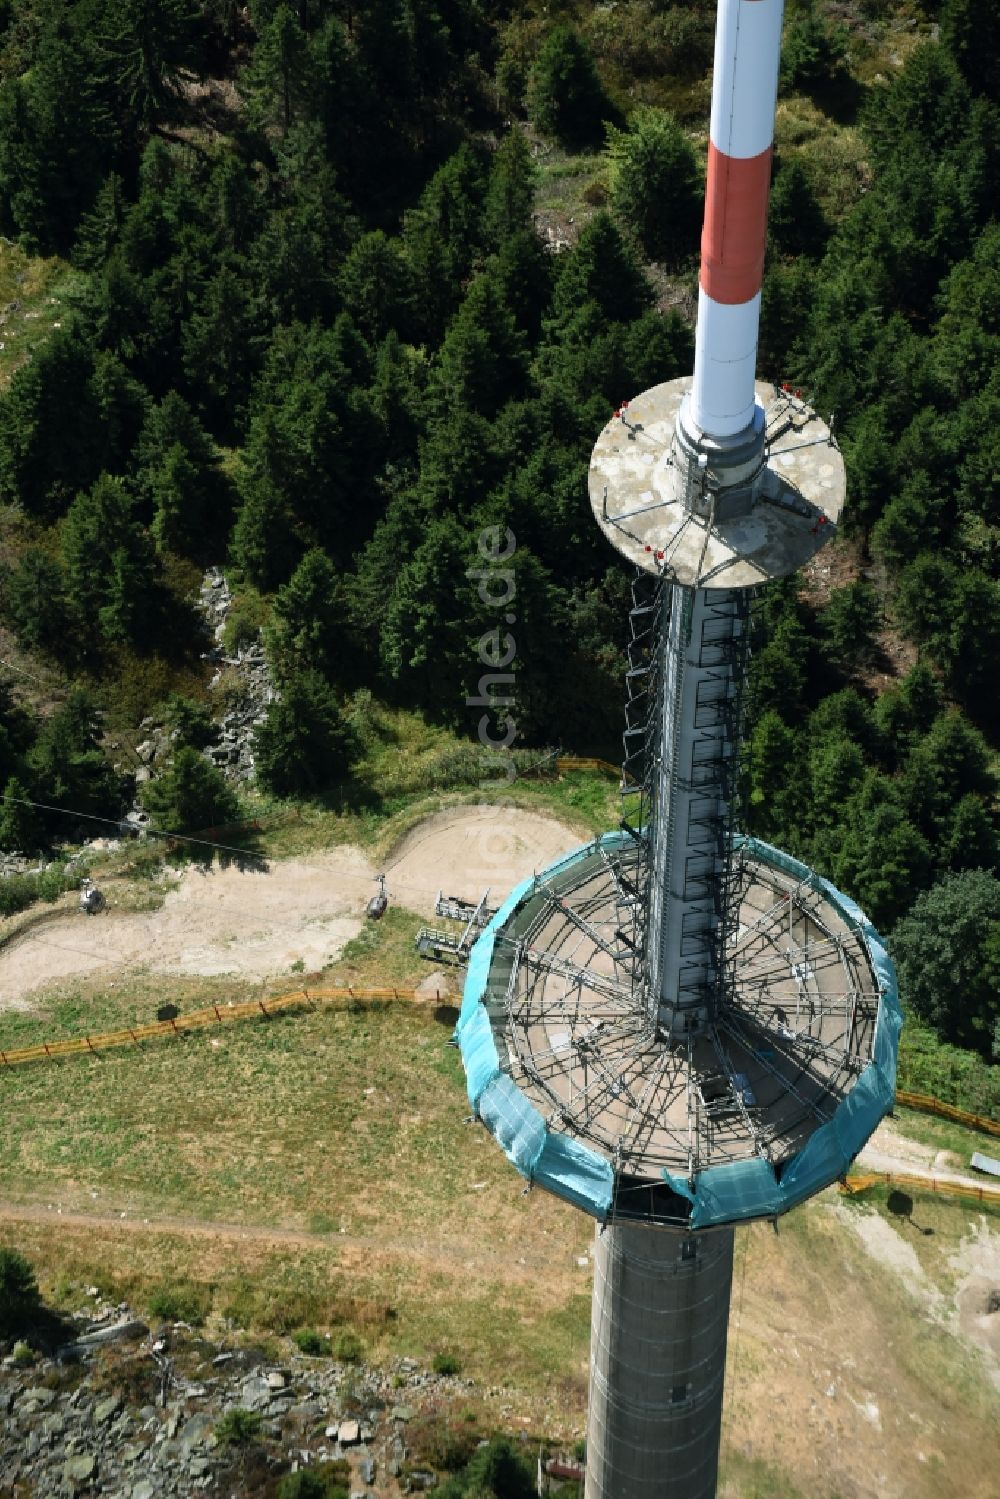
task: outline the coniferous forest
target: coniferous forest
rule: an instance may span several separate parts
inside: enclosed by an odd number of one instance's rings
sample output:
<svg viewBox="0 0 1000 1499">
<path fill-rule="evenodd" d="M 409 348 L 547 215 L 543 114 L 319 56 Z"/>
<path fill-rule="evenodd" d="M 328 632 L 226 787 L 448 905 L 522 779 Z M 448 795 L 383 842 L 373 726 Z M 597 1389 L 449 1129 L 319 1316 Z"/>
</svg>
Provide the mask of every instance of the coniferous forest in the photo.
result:
<svg viewBox="0 0 1000 1499">
<path fill-rule="evenodd" d="M 125 734 L 166 701 L 181 731 L 169 785 L 148 791 L 152 810 L 186 785 L 195 827 L 230 820 L 236 800 L 199 751 L 212 730 L 204 704 L 197 588 L 207 565 L 225 566 L 248 635 L 261 628 L 282 697 L 258 738 L 261 785 L 278 797 L 322 796 L 351 773 L 358 694 L 419 712 L 474 742 L 481 639 L 504 621 L 476 584 L 483 535 L 513 536 L 515 744 L 618 759 L 630 577 L 593 524 L 585 488 L 590 447 L 617 403 L 642 388 L 690 370 L 715 7 L 704 0 L 621 0 L 610 6 L 450 0 L 254 0 L 0 0 L 0 227 L 8 314 L 37 292 L 17 348 L 0 325 L 0 616 L 25 668 L 0 680 L 0 847 L 30 849 L 79 833 L 68 813 L 116 817 L 129 792 L 106 744 L 108 722 Z M 758 602 L 743 820 L 850 891 L 894 941 L 911 1007 L 940 1037 L 993 1061 L 1000 1050 L 997 750 L 1000 745 L 1000 499 L 998 491 L 1000 300 L 1000 22 L 991 0 L 788 0 L 761 340 L 760 372 L 795 383 L 835 425 L 848 464 L 849 500 L 841 537 L 809 574 L 775 586 Z M 32 661 L 64 685 L 48 702 L 30 695 Z"/>
</svg>

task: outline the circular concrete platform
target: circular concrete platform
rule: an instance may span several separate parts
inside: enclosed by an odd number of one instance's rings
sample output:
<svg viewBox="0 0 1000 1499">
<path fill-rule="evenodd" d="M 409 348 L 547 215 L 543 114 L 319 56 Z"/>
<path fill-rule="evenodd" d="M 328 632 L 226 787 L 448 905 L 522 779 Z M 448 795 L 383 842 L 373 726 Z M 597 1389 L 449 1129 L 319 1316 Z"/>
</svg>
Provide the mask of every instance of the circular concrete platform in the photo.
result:
<svg viewBox="0 0 1000 1499">
<path fill-rule="evenodd" d="M 750 587 L 790 573 L 804 565 L 834 533 L 847 491 L 843 457 L 827 424 L 801 398 L 772 385 L 758 382 L 756 392 L 765 414 L 765 469 L 758 484 L 759 495 L 749 513 L 712 523 L 685 507 L 680 464 L 676 463 L 675 431 L 678 412 L 692 377 L 683 377 L 651 388 L 629 402 L 604 428 L 593 450 L 589 479 L 590 500 L 598 523 L 611 544 L 638 567 L 684 585 L 711 588 Z"/>
</svg>

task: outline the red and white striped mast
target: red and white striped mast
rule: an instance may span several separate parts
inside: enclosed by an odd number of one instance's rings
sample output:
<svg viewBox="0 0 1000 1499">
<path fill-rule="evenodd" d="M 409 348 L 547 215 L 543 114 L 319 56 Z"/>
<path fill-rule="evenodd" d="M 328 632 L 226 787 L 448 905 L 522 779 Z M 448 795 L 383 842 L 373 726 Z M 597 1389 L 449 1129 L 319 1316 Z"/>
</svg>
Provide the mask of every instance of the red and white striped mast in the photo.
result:
<svg viewBox="0 0 1000 1499">
<path fill-rule="evenodd" d="M 764 413 L 755 401 L 754 386 L 784 0 L 720 0 L 718 12 L 693 385 L 683 418 L 693 437 L 698 431 L 715 438 L 728 438 L 751 429 Z"/>
</svg>

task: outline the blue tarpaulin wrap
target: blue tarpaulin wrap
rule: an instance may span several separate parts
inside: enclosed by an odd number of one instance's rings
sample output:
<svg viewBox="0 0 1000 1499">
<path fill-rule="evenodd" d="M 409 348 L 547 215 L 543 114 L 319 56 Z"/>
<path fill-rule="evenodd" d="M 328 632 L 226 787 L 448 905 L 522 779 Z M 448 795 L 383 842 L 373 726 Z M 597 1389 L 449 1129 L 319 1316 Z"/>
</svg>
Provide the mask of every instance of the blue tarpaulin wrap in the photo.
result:
<svg viewBox="0 0 1000 1499">
<path fill-rule="evenodd" d="M 509 1078 L 502 1074 L 485 1003 L 496 934 L 535 887 L 534 878 L 517 886 L 481 934 L 471 952 L 456 1035 L 465 1068 L 470 1103 L 518 1169 L 525 1177 L 602 1220 L 607 1217 L 613 1196 L 614 1176 L 608 1160 L 573 1139 L 550 1133 L 538 1111 Z M 594 845 L 586 845 L 547 869 L 544 876 L 547 881 L 593 852 Z M 625 835 L 614 832 L 601 841 L 609 852 L 620 846 Z"/>
<path fill-rule="evenodd" d="M 704 1170 L 692 1181 L 663 1171 L 664 1182 L 680 1197 L 692 1203 L 690 1223 L 694 1229 L 779 1215 L 842 1176 L 894 1100 L 899 1036 L 902 1019 L 895 969 L 882 941 L 858 905 L 793 857 L 754 838 L 738 837 L 735 846 L 757 862 L 783 872 L 821 894 L 864 943 L 880 992 L 872 1059 L 826 1124 L 817 1129 L 800 1153 L 777 1170 L 763 1158 L 734 1162 Z M 456 1035 L 466 1070 L 469 1101 L 521 1174 L 603 1221 L 609 1216 L 614 1194 L 614 1173 L 608 1160 L 577 1140 L 550 1132 L 538 1110 L 501 1070 L 486 1003 L 502 1003 L 504 995 L 487 993 L 496 935 L 537 886 L 531 878 L 514 889 L 472 948 Z M 616 832 L 572 853 L 545 871 L 541 878 L 547 883 L 601 846 L 610 854 L 627 842 L 627 834 Z"/>
<path fill-rule="evenodd" d="M 859 906 L 808 867 L 782 851 L 751 837 L 738 837 L 735 846 L 763 864 L 778 869 L 822 894 L 863 941 L 880 991 L 872 1060 L 840 1103 L 831 1119 L 813 1134 L 801 1152 L 776 1172 L 767 1161 L 755 1160 L 712 1168 L 696 1176 L 691 1225 L 696 1228 L 782 1213 L 841 1177 L 894 1101 L 899 1035 L 903 1021 L 895 969 L 882 941 Z"/>
</svg>

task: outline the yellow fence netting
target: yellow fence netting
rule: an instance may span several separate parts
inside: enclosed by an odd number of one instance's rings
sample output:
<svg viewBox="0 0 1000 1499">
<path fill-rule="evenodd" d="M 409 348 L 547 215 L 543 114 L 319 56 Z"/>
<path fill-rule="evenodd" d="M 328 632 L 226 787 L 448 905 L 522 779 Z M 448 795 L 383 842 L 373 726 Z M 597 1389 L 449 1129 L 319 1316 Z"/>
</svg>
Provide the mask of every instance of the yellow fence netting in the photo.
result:
<svg viewBox="0 0 1000 1499">
<path fill-rule="evenodd" d="M 252 1018 L 267 1018 L 286 1011 L 339 1003 L 349 1005 L 393 1001 L 424 1003 L 440 1003 L 449 997 L 436 989 L 430 992 L 394 987 L 360 988 L 348 986 L 293 991 L 287 994 L 236 1003 L 218 1004 L 167 1020 L 121 1028 L 114 1031 L 44 1042 L 28 1047 L 0 1051 L 0 1066 L 11 1067 L 27 1063 L 98 1052 L 123 1046 Z"/>
<path fill-rule="evenodd" d="M 7 1067 L 90 1054 L 244 1020 L 266 1018 L 291 1011 L 337 1005 L 349 1006 L 393 1002 L 436 1004 L 451 1002 L 455 997 L 439 990 L 427 991 L 389 986 L 371 988 L 344 986 L 296 990 L 282 995 L 234 1003 L 217 1004 L 168 1020 L 121 1028 L 113 1031 L 48 1041 L 29 1047 L 0 1050 L 0 1066 Z M 1000 1204 L 1000 1187 L 979 1186 L 902 1173 L 851 1171 L 839 1190 L 852 1195 L 875 1185 L 910 1188 L 952 1198 L 961 1198 Z M 897 1103 L 1000 1136 L 1000 1123 L 966 1112 L 928 1096 L 900 1091 L 896 1096 Z"/>
<path fill-rule="evenodd" d="M 1000 1205 L 1000 1187 L 981 1186 L 971 1183 L 952 1182 L 938 1178 L 901 1173 L 869 1172 L 850 1172 L 840 1186 L 840 1191 L 847 1195 L 854 1195 L 876 1185 L 895 1187 L 907 1187 L 916 1191 L 953 1198 L 968 1199 Z"/>
</svg>

